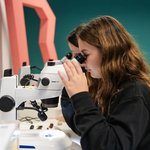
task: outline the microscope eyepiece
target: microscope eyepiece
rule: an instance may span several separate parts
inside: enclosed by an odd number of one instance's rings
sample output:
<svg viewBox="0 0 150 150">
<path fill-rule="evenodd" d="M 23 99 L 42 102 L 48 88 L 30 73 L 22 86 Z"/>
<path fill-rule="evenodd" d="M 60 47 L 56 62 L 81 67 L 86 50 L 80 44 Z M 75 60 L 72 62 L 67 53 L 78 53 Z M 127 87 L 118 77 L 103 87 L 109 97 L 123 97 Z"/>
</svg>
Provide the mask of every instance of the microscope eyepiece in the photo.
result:
<svg viewBox="0 0 150 150">
<path fill-rule="evenodd" d="M 86 59 L 86 57 L 81 53 L 80 53 L 74 57 L 81 65 Z"/>
<path fill-rule="evenodd" d="M 77 55 L 73 57 L 73 56 L 71 52 L 70 52 L 66 54 L 61 60 L 62 63 L 67 59 L 71 60 L 73 58 L 71 57 L 75 58 L 81 65 L 86 59 L 86 58 L 83 53 L 78 53 Z"/>
<path fill-rule="evenodd" d="M 72 57 L 72 53 L 70 52 L 65 55 L 67 58 L 67 59 L 71 59 Z"/>
</svg>

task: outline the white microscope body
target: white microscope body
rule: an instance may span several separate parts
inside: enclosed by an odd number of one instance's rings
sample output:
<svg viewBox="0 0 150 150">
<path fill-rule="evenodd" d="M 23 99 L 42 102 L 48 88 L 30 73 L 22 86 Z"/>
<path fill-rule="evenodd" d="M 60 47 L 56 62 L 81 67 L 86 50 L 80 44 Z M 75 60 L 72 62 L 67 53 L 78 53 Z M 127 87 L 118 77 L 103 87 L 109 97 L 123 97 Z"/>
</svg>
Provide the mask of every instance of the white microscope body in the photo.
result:
<svg viewBox="0 0 150 150">
<path fill-rule="evenodd" d="M 0 111 L 1 115 L 0 120 L 16 120 L 16 109 L 22 102 L 27 101 L 41 99 L 60 97 L 61 93 L 63 86 L 63 84 L 58 74 L 58 70 L 59 70 L 65 73 L 65 71 L 61 62 L 62 61 L 56 61 L 58 62 L 53 61 L 51 62 L 46 63 L 43 69 L 39 75 L 38 83 L 37 86 L 33 85 L 34 86 L 25 86 L 27 85 L 22 86 L 19 84 L 18 75 L 17 75 L 2 77 L 0 87 Z"/>
</svg>

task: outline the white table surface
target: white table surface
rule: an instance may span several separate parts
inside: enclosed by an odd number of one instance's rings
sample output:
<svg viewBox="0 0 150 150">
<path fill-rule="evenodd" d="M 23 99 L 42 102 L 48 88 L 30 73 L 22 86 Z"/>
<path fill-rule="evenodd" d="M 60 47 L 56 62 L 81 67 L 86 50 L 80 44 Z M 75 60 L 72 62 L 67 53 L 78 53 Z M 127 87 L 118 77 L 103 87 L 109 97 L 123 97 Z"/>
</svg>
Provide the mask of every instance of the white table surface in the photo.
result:
<svg viewBox="0 0 150 150">
<path fill-rule="evenodd" d="M 19 121 L 20 119 L 20 125 L 19 125 L 20 130 L 30 130 L 31 125 L 35 127 L 31 130 L 49 130 L 50 123 L 51 124 L 53 124 L 53 129 L 56 129 L 64 132 L 73 142 L 73 146 L 72 150 L 81 150 L 80 143 L 80 137 L 75 134 L 68 126 L 64 121 L 59 118 L 62 116 L 61 109 L 62 108 L 58 107 L 56 108 L 49 108 L 48 112 L 46 112 L 48 119 L 45 121 L 40 121 L 37 117 L 37 112 L 33 110 L 22 110 L 17 112 L 17 117 Z M 30 118 L 34 118 L 29 121 L 25 120 L 26 117 L 30 119 Z M 41 129 L 37 129 L 40 127 L 41 127 Z"/>
</svg>

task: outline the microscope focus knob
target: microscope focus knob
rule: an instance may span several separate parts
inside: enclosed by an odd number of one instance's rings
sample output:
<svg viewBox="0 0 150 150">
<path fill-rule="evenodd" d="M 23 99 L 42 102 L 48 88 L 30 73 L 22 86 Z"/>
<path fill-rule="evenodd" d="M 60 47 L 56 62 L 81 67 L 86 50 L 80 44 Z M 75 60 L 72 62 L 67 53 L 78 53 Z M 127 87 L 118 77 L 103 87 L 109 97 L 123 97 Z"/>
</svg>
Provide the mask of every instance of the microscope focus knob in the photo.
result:
<svg viewBox="0 0 150 150">
<path fill-rule="evenodd" d="M 41 79 L 41 84 L 44 86 L 48 86 L 50 82 L 50 80 L 46 77 Z"/>
<path fill-rule="evenodd" d="M 0 110 L 4 112 L 8 112 L 12 110 L 15 106 L 15 101 L 11 96 L 7 95 L 3 96 L 0 98 Z"/>
</svg>

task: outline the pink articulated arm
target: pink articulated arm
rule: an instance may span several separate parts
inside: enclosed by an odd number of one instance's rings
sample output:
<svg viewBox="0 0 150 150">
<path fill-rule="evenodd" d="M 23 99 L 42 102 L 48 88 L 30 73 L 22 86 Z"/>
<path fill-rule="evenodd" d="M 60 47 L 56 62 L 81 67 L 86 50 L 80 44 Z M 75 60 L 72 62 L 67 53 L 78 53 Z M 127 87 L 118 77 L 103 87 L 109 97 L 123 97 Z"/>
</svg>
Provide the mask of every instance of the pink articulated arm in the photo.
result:
<svg viewBox="0 0 150 150">
<path fill-rule="evenodd" d="M 39 43 L 42 56 L 44 63 L 48 61 L 48 59 L 57 59 L 57 55 L 54 43 L 55 26 L 56 18 L 54 14 L 47 1 L 45 0 L 18 0 L 20 1 L 12 0 L 5 0 L 7 17 L 8 23 L 8 27 L 10 43 L 10 46 L 12 58 L 13 74 L 18 74 L 18 72 L 24 62 L 26 62 L 28 66 L 29 64 L 29 58 L 28 53 L 27 40 L 25 26 L 24 12 L 23 9 L 24 6 L 33 8 L 36 12 L 40 19 L 40 26 Z"/>
</svg>

